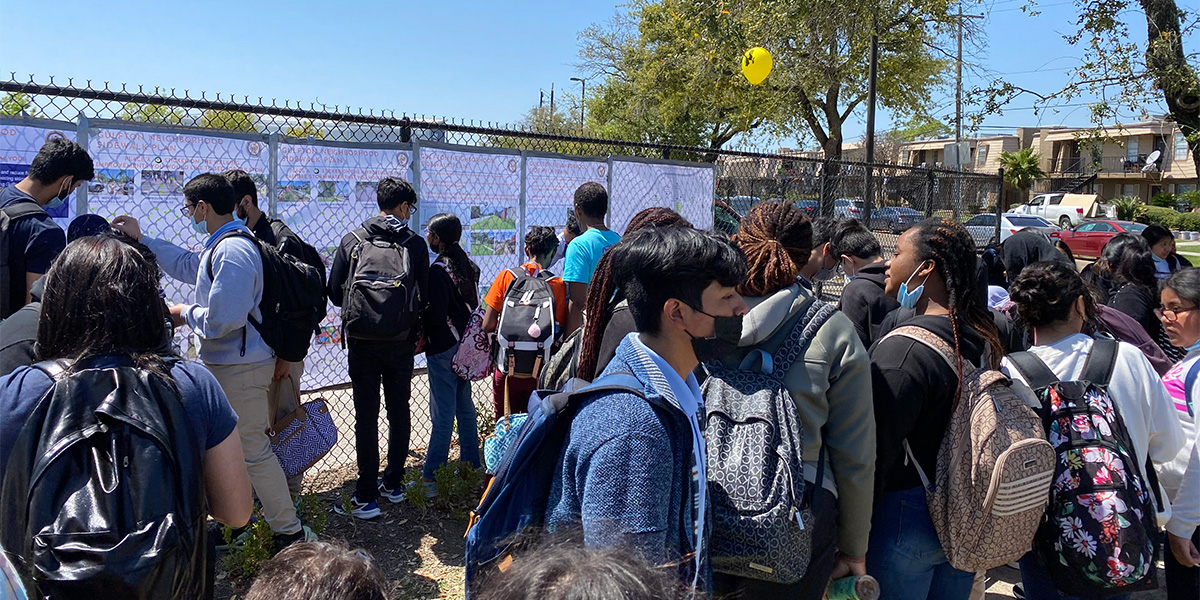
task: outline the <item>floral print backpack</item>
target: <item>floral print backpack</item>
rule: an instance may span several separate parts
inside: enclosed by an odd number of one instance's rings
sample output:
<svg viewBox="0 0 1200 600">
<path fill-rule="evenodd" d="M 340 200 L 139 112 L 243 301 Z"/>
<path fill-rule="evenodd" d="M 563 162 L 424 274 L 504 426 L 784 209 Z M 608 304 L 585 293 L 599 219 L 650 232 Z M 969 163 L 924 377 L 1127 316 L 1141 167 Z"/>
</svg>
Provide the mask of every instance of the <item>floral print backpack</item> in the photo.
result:
<svg viewBox="0 0 1200 600">
<path fill-rule="evenodd" d="M 1156 541 L 1159 535 L 1155 508 L 1162 505 L 1153 466 L 1136 459 L 1128 432 L 1107 387 L 1117 359 L 1118 341 L 1105 337 L 1096 338 L 1078 381 L 1061 382 L 1037 356 L 1027 351 L 1007 356 L 1041 401 L 1048 439 L 1058 455 L 1047 516 L 1035 538 L 1035 554 L 1049 572 L 1059 590 L 1069 596 L 1095 598 L 1156 588 Z"/>
</svg>

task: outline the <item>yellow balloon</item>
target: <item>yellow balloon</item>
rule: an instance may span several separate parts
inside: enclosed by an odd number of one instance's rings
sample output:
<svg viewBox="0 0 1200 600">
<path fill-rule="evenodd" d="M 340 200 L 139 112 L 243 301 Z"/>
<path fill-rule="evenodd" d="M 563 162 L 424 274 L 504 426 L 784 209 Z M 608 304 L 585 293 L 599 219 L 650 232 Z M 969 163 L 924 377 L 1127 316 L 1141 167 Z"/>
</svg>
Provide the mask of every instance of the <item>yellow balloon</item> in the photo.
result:
<svg viewBox="0 0 1200 600">
<path fill-rule="evenodd" d="M 769 51 L 761 47 L 755 47 L 748 50 L 744 55 L 742 61 L 742 71 L 747 80 L 753 85 L 759 85 L 767 78 L 771 71 L 773 66 L 772 57 Z"/>
</svg>

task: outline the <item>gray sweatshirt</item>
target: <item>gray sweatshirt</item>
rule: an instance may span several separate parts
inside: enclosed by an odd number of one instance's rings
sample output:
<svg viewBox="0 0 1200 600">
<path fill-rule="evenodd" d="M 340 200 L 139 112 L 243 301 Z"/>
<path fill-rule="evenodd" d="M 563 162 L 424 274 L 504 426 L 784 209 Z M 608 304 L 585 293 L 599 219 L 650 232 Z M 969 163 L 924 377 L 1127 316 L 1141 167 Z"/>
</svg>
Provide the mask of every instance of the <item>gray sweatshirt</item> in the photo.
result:
<svg viewBox="0 0 1200 600">
<path fill-rule="evenodd" d="M 826 445 L 826 466 L 823 487 L 837 496 L 839 515 L 838 548 L 847 555 L 861 557 L 866 555 L 872 511 L 876 439 L 869 357 L 848 317 L 838 312 L 821 327 L 799 361 L 788 371 L 785 382 L 799 409 L 804 438 L 805 477 L 810 483 L 816 480 L 817 460 L 822 444 Z M 815 298 L 798 283 L 766 297 L 745 299 L 750 309 L 743 322 L 742 338 L 737 352 L 725 360 L 727 366 L 736 367 L 750 350 L 761 349 L 769 353 L 776 351 Z"/>
</svg>

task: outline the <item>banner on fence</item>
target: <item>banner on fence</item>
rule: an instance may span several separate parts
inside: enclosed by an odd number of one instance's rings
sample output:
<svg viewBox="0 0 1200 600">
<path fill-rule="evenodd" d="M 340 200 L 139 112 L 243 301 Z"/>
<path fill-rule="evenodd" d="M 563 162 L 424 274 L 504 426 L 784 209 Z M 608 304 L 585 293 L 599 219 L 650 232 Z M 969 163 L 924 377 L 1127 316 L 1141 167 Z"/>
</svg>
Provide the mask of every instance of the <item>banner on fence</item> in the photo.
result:
<svg viewBox="0 0 1200 600">
<path fill-rule="evenodd" d="M 646 208 L 657 206 L 674 210 L 690 221 L 695 228 L 705 230 L 711 229 L 713 224 L 713 201 L 715 190 L 715 177 L 712 165 L 680 163 L 661 163 L 650 161 L 621 159 L 614 157 L 612 164 L 612 188 L 610 192 L 610 228 L 619 233 L 623 233 L 630 219 L 638 212 Z"/>
<path fill-rule="evenodd" d="M 412 151 L 406 148 L 379 148 L 285 141 L 280 141 L 278 148 L 276 214 L 295 232 L 320 252 L 328 270 L 343 237 L 362 225 L 364 221 L 379 214 L 375 188 L 381 179 L 393 176 L 412 182 Z M 326 317 L 307 357 L 302 388 L 312 389 L 348 382 L 347 355 L 342 343 L 340 309 L 329 303 Z"/>
<path fill-rule="evenodd" d="M 48 122 L 44 125 L 25 125 L 11 124 L 5 120 L 0 122 L 0 188 L 7 187 L 20 182 L 28 175 L 32 161 L 44 143 L 55 137 L 59 137 L 76 142 L 76 133 L 73 129 L 57 126 L 62 124 Z M 46 211 L 65 230 L 75 214 L 74 196 L 59 206 Z"/>
</svg>

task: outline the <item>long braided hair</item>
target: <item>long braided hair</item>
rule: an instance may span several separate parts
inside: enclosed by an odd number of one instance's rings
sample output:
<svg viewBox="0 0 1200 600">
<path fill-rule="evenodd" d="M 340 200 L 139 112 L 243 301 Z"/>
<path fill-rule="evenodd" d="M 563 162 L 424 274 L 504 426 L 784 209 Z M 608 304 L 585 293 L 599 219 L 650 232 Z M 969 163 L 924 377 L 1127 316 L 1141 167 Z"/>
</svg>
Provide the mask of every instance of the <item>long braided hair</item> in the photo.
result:
<svg viewBox="0 0 1200 600">
<path fill-rule="evenodd" d="M 463 299 L 472 310 L 479 306 L 477 289 L 480 276 L 480 269 L 460 246 L 462 227 L 459 219 L 454 213 L 441 213 L 431 217 L 427 227 L 430 232 L 437 235 L 441 243 L 438 258 L 447 271 Z"/>
<path fill-rule="evenodd" d="M 606 251 L 598 262 L 589 286 L 585 306 L 586 320 L 583 328 L 577 376 L 588 381 L 594 378 L 604 333 L 611 316 L 609 308 L 619 300 L 617 287 L 613 276 L 610 253 Z M 628 235 L 636 231 L 650 227 L 692 227 L 691 223 L 677 212 L 661 207 L 651 207 L 638 212 L 629 222 L 623 235 Z"/>
<path fill-rule="evenodd" d="M 738 288 L 739 294 L 749 297 L 762 297 L 773 293 L 795 283 L 799 271 L 807 264 L 812 248 L 812 223 L 804 213 L 791 202 L 768 202 L 755 205 L 741 221 L 735 241 L 746 256 L 748 267 L 748 276 Z"/>
<path fill-rule="evenodd" d="M 949 315 L 952 325 L 960 391 L 963 372 L 960 325 L 964 323 L 977 331 L 992 350 L 986 355 L 990 360 L 989 368 L 997 368 L 1004 353 L 1004 348 L 994 321 L 991 316 L 976 300 L 976 289 L 978 285 L 976 247 L 972 237 L 962 225 L 950 219 L 931 218 L 923 221 L 917 226 L 917 232 L 913 240 L 920 260 L 933 262 L 937 271 L 945 283 L 949 298 Z"/>
</svg>

